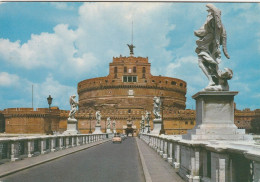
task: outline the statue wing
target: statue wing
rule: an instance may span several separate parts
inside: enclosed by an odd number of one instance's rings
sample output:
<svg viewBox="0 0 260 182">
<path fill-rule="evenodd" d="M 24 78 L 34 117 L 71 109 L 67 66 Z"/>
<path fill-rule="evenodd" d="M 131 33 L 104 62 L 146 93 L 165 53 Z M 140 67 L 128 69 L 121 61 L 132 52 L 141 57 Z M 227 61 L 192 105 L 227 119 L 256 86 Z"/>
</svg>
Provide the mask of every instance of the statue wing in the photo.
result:
<svg viewBox="0 0 260 182">
<path fill-rule="evenodd" d="M 226 31 L 223 25 L 222 24 L 222 28 L 221 43 L 224 55 L 229 59 L 230 59 L 230 55 L 229 57 L 227 50 L 227 44 L 226 46 L 227 42 L 226 44 L 227 38 Z"/>
</svg>

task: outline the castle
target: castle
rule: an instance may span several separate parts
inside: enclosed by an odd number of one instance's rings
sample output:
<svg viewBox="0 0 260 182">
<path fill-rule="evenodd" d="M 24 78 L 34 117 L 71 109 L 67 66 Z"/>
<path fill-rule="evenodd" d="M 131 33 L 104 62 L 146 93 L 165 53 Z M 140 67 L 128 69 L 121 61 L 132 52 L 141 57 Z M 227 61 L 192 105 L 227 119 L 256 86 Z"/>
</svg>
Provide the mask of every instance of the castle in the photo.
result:
<svg viewBox="0 0 260 182">
<path fill-rule="evenodd" d="M 134 135 L 138 134 L 140 130 L 140 122 L 146 111 L 152 112 L 153 106 L 153 97 L 158 96 L 162 98 L 163 102 L 161 110 L 163 117 L 163 121 L 166 134 L 185 134 L 188 129 L 192 129 L 195 125 L 196 114 L 194 110 L 185 110 L 186 106 L 186 99 L 187 83 L 181 79 L 161 76 L 153 76 L 151 73 L 151 65 L 147 57 L 135 57 L 132 50 L 130 48 L 130 56 L 126 57 L 121 56 L 113 58 L 113 60 L 109 65 L 109 75 L 105 77 L 101 77 L 84 80 L 78 83 L 79 108 L 76 117 L 78 121 L 78 127 L 81 133 L 92 133 L 95 129 L 95 113 L 98 109 L 102 114 L 101 128 L 104 133 L 106 129 L 106 121 L 109 116 L 111 120 L 116 122 L 116 131 L 120 133 L 130 133 Z M 0 132 L 13 133 L 32 133 L 51 134 L 55 132 L 63 132 L 66 128 L 67 120 L 69 111 L 61 110 L 57 107 L 52 107 L 51 109 L 45 108 L 38 108 L 34 110 L 31 108 L 10 108 L 0 111 Z M 243 128 L 250 130 L 250 122 L 256 115 L 260 115 L 260 110 L 251 111 L 247 109 L 242 111 L 235 110 L 235 123 L 239 128 Z M 152 123 L 153 115 L 151 114 L 150 124 L 153 129 Z"/>
</svg>

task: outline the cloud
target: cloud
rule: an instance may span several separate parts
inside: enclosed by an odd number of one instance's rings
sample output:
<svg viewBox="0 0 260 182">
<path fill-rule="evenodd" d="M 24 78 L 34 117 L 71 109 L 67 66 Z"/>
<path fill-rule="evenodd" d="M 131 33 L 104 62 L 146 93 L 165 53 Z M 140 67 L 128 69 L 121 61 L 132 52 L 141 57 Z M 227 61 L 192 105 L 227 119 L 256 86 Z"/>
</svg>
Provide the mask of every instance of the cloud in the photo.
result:
<svg viewBox="0 0 260 182">
<path fill-rule="evenodd" d="M 47 76 L 44 82 L 40 83 L 33 83 L 34 87 L 35 105 L 35 107 L 47 107 L 47 99 L 46 99 L 50 94 L 53 98 L 53 106 L 57 106 L 64 109 L 64 108 L 68 109 L 70 105 L 69 104 L 69 97 L 74 94 L 76 95 L 77 91 L 76 88 L 78 87 L 74 86 L 75 87 L 64 85 L 60 83 L 56 80 L 55 81 L 53 77 L 51 74 Z"/>
<path fill-rule="evenodd" d="M 69 6 L 67 3 L 63 2 L 50 2 L 51 5 L 58 9 L 63 10 L 74 10 L 74 7 L 73 6 Z"/>
<path fill-rule="evenodd" d="M 48 107 L 47 98 L 50 94 L 53 98 L 53 106 L 57 106 L 62 109 L 70 109 L 69 100 L 68 102 L 70 96 L 77 93 L 77 89 L 76 85 L 74 86 L 69 86 L 65 85 L 54 79 L 50 73 L 43 82 L 33 82 L 23 78 L 19 78 L 18 76 L 3 72 L 4 73 L 0 73 L 0 87 L 2 87 L 0 91 L 0 107 L 4 108 L 11 107 L 31 107 L 32 99 L 32 84 L 33 86 L 33 92 L 34 108 Z M 8 100 L 3 102 L 4 98 L 8 96 Z M 19 90 L 19 93 L 16 91 Z"/>
<path fill-rule="evenodd" d="M 19 80 L 19 77 L 18 76 L 14 74 L 10 74 L 6 72 L 1 72 L 0 75 L 0 87 L 8 87 L 13 86 L 17 84 L 18 84 Z"/>
<path fill-rule="evenodd" d="M 76 83 L 83 79 L 100 76 L 106 76 L 108 73 L 108 66 L 114 56 L 129 56 L 129 51 L 126 45 L 131 43 L 132 29 L 132 19 L 133 21 L 133 33 L 135 49 L 135 56 L 149 57 L 153 75 L 162 75 L 175 77 L 186 81 L 188 85 L 188 90 L 187 97 L 189 97 L 206 86 L 208 81 L 206 77 L 197 65 L 197 56 L 194 51 L 196 46 L 195 42 L 196 38 L 193 34 L 193 31 L 199 28 L 205 21 L 207 14 L 205 5 L 201 3 L 121 3 L 101 2 L 99 3 L 85 3 L 78 9 L 78 18 L 74 24 L 59 24 L 53 27 L 53 32 L 43 32 L 39 34 L 31 34 L 30 39 L 26 42 L 22 43 L 18 40 L 14 41 L 11 39 L 4 38 L 0 39 L 0 58 L 6 65 L 10 65 L 14 68 L 30 72 L 37 70 L 45 80 L 41 81 L 31 81 L 31 78 L 27 77 L 28 84 L 34 84 L 36 90 L 39 89 L 38 104 L 46 103 L 46 98 L 51 91 L 54 90 L 56 101 L 60 104 L 68 105 L 67 100 L 68 95 L 64 90 L 76 90 Z M 222 11 L 223 22 L 226 27 L 228 35 L 228 46 L 232 59 L 237 55 L 236 60 L 229 63 L 221 62 L 220 68 L 226 64 L 233 64 L 226 66 L 232 69 L 237 67 L 237 71 L 240 64 L 247 58 L 247 54 L 252 56 L 253 45 L 246 43 L 252 40 L 257 42 L 254 31 L 249 29 L 252 22 L 259 26 L 259 21 L 256 15 L 259 10 L 259 5 L 246 4 L 224 3 L 216 4 Z M 68 11 L 71 7 L 66 3 L 51 3 L 51 6 Z M 235 88 L 243 87 L 246 85 L 239 85 L 239 80 L 234 84 Z M 252 89 L 252 84 L 248 83 L 247 87 Z M 241 89 L 246 92 L 251 90 Z M 242 49 L 244 55 L 240 54 Z M 255 16 L 251 21 L 251 16 Z M 258 66 L 253 66 L 254 70 Z"/>
</svg>

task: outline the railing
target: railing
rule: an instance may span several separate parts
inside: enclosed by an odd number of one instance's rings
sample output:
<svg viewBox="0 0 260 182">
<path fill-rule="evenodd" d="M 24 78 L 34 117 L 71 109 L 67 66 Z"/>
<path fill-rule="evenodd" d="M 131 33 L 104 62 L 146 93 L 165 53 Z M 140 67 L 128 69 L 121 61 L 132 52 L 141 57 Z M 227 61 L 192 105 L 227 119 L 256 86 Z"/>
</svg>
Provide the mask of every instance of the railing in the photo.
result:
<svg viewBox="0 0 260 182">
<path fill-rule="evenodd" d="M 255 144 L 254 142 L 228 141 L 193 141 L 181 139 L 181 136 L 165 135 L 157 136 L 159 135 L 141 134 L 140 138 L 152 148 L 164 159 L 170 163 L 174 168 L 178 170 L 179 175 L 186 181 L 194 181 L 211 182 L 215 181 L 224 182 L 242 182 L 246 181 L 251 182 L 260 182 L 260 146 Z"/>
<path fill-rule="evenodd" d="M 25 158 L 56 151 L 65 149 L 78 146 L 87 144 L 103 140 L 107 138 L 111 138 L 113 134 L 78 134 L 76 135 L 48 135 L 44 136 L 22 137 L 16 137 L 4 138 L 0 138 L 0 161 L 4 162 L 5 161 L 15 161 L 19 159 Z"/>
</svg>

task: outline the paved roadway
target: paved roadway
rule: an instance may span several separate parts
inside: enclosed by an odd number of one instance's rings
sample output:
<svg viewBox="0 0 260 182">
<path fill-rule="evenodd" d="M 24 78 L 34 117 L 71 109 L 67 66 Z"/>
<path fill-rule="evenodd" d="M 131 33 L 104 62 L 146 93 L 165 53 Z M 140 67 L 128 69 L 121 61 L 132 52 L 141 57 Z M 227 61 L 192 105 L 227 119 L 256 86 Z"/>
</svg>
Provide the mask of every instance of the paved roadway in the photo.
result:
<svg viewBox="0 0 260 182">
<path fill-rule="evenodd" d="M 27 169 L 5 177 L 0 179 L 1 182 L 71 182 L 139 182 L 143 182 L 145 181 L 137 147 L 135 139 L 131 137 L 129 137 L 120 144 L 114 144 L 111 142 L 107 142 L 103 144 L 60 158 L 44 164 Z"/>
</svg>

